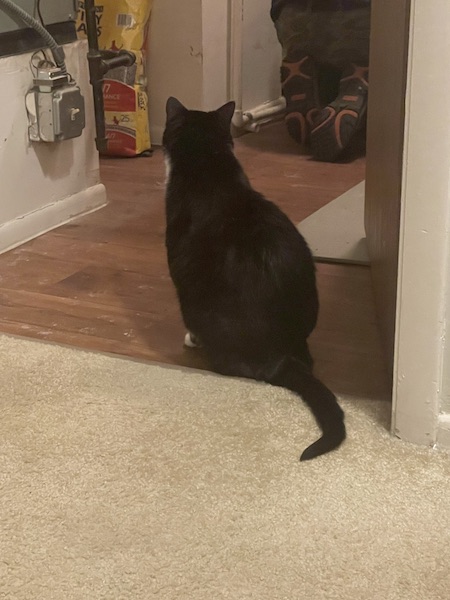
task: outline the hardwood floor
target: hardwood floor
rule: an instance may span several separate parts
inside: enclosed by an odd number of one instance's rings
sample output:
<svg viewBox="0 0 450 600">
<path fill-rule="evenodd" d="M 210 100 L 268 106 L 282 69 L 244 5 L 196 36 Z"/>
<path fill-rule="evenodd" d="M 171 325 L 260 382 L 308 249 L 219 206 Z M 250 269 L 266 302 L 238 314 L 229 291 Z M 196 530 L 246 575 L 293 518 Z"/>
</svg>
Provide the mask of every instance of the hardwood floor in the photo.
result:
<svg viewBox="0 0 450 600">
<path fill-rule="evenodd" d="M 164 241 L 164 169 L 162 152 L 157 148 L 152 157 L 132 159 L 102 159 L 102 177 L 108 192 L 109 204 L 106 208 L 73 222 L 0 256 L 0 332 L 25 336 L 152 361 L 204 368 L 201 358 L 197 353 L 182 346 L 184 331 L 166 264 Z M 321 304 L 319 324 L 311 339 L 312 352 L 316 359 L 316 371 L 337 393 L 372 398 L 388 398 L 389 387 L 383 363 L 373 304 L 369 270 L 364 267 L 318 264 L 318 281 Z M 236 142 L 236 152 L 255 187 L 283 208 L 294 222 L 298 222 L 363 179 L 366 170 L 363 157 L 341 164 L 317 163 L 299 154 L 298 146 L 289 140 L 282 125 L 278 123 L 266 127 L 260 133 L 241 137 Z"/>
</svg>

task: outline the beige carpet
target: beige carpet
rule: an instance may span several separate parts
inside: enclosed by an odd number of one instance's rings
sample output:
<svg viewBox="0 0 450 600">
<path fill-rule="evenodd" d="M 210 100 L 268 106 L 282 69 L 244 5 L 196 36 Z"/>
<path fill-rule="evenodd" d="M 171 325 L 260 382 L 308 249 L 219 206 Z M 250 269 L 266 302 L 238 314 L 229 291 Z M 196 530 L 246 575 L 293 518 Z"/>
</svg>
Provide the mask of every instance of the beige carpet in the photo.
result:
<svg viewBox="0 0 450 600">
<path fill-rule="evenodd" d="M 388 435 L 389 406 L 380 402 L 344 399 L 350 439 L 339 451 L 308 463 L 298 463 L 299 452 L 318 435 L 308 411 L 289 393 L 269 386 L 190 371 L 155 366 L 19 339 L 0 337 L 1 406 L 0 435 L 0 598 L 11 600 L 182 600 L 399 600 L 447 600 L 450 596 L 450 458 L 446 455 L 404 444 Z"/>
</svg>

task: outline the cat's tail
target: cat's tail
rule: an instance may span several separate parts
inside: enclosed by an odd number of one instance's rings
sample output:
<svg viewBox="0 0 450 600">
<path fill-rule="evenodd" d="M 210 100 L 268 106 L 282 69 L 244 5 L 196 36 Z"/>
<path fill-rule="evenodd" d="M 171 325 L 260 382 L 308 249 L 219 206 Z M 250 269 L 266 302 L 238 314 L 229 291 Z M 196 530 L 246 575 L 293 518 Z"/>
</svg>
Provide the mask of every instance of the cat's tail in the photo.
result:
<svg viewBox="0 0 450 600">
<path fill-rule="evenodd" d="M 312 412 L 322 432 L 322 436 L 316 441 L 304 450 L 299 461 L 309 460 L 338 448 L 346 437 L 346 431 L 344 423 L 344 413 L 339 405 L 335 396 L 324 384 L 313 375 L 310 368 L 298 359 L 292 357 L 288 357 L 283 360 L 270 382 L 275 385 L 284 387 L 300 395 Z"/>
</svg>

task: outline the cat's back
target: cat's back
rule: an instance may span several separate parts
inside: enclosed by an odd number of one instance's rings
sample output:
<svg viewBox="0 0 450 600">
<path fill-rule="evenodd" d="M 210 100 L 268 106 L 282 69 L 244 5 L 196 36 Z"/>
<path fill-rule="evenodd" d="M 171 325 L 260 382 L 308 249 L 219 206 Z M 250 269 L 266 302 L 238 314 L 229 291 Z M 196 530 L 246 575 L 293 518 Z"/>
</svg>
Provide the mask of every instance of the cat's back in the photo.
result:
<svg viewBox="0 0 450 600">
<path fill-rule="evenodd" d="M 234 105 L 230 103 L 211 113 L 187 110 L 172 98 L 168 103 L 168 120 L 164 136 L 164 144 L 168 165 L 168 182 L 166 192 L 167 242 L 170 259 L 189 254 L 193 261 L 200 257 L 203 264 L 209 259 L 217 264 L 226 260 L 228 265 L 234 256 L 237 262 L 255 262 L 257 267 L 268 257 L 289 263 L 309 258 L 309 251 L 302 237 L 290 220 L 275 204 L 253 189 L 233 151 L 233 144 L 230 132 L 230 123 Z"/>
</svg>

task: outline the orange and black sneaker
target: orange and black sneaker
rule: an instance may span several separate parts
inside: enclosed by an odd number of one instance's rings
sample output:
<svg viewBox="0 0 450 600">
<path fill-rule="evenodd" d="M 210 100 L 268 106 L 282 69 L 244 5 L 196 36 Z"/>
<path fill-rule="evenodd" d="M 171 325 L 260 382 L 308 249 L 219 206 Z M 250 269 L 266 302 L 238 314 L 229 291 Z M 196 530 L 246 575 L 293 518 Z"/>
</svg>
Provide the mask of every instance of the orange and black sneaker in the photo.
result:
<svg viewBox="0 0 450 600">
<path fill-rule="evenodd" d="M 319 112 L 317 76 L 316 69 L 313 61 L 310 56 L 299 56 L 291 55 L 288 60 L 283 61 L 281 68 L 281 77 L 282 93 L 286 100 L 286 113 L 285 120 L 287 129 L 290 136 L 298 143 L 305 145 L 309 142 L 309 135 L 311 127 L 313 123 L 313 116 Z"/>
<path fill-rule="evenodd" d="M 321 110 L 314 113 L 310 136 L 311 149 L 313 157 L 318 160 L 333 162 L 337 160 L 364 122 L 367 108 L 368 86 L 368 68 L 352 64 L 350 68 L 344 71 L 343 76 L 340 80 L 338 97 Z"/>
</svg>

